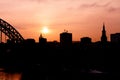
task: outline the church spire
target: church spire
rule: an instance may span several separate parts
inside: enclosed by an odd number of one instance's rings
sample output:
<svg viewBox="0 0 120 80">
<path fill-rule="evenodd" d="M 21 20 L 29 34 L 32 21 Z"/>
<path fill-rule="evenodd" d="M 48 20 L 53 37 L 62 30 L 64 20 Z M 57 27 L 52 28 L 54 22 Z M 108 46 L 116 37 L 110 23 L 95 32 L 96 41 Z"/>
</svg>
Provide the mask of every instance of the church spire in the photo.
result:
<svg viewBox="0 0 120 80">
<path fill-rule="evenodd" d="M 101 39 L 101 42 L 107 42 L 106 30 L 105 29 L 105 24 L 103 22 L 103 27 Z"/>
</svg>

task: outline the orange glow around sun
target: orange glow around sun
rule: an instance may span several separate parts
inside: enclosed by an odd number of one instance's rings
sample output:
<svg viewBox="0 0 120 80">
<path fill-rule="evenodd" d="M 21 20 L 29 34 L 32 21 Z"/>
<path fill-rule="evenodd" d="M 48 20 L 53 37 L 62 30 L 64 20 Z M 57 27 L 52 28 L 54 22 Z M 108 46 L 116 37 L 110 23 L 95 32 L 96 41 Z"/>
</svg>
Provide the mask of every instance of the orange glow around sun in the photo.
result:
<svg viewBox="0 0 120 80">
<path fill-rule="evenodd" d="M 41 31 L 41 33 L 46 34 L 48 34 L 50 31 L 47 26 L 44 26 Z"/>
</svg>

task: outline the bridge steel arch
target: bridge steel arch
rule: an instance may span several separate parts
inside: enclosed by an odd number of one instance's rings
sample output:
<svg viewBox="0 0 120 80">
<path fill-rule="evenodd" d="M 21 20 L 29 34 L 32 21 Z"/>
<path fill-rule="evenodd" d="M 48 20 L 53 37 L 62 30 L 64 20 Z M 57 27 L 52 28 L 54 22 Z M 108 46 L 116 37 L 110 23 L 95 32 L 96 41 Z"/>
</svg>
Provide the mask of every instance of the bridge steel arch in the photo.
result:
<svg viewBox="0 0 120 80">
<path fill-rule="evenodd" d="M 9 40 L 14 42 L 15 43 L 19 43 L 24 41 L 24 39 L 18 31 L 11 25 L 2 19 L 0 19 L 0 31 L 3 32 L 7 37 L 8 35 Z"/>
</svg>

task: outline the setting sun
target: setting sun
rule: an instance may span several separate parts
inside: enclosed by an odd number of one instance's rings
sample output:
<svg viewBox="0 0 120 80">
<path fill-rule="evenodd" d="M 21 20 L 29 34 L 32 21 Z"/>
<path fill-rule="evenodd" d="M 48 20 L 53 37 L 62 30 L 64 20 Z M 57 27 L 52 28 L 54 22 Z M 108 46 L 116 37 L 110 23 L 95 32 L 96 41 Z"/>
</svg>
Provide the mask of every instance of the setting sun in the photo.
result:
<svg viewBox="0 0 120 80">
<path fill-rule="evenodd" d="M 48 27 L 45 26 L 43 27 L 41 32 L 45 34 L 49 33 L 49 31 Z"/>
</svg>

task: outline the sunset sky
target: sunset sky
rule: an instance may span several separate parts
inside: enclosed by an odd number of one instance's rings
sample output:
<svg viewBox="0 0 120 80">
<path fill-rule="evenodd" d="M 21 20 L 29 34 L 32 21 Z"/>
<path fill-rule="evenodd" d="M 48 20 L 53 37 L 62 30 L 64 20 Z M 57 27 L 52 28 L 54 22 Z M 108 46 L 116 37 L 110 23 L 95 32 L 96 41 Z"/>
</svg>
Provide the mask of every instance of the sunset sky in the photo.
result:
<svg viewBox="0 0 120 80">
<path fill-rule="evenodd" d="M 81 37 L 91 37 L 93 42 L 98 41 L 100 41 L 101 34 L 103 23 L 104 21 L 106 28 L 108 40 L 110 39 L 110 34 L 120 32 L 120 0 L 0 0 L 0 18 L 1 18 L 11 24 L 14 28 L 18 30 L 25 39 L 30 38 L 32 38 L 36 40 L 36 42 L 38 42 L 39 36 L 42 31 L 43 27 L 47 27 L 49 31 L 47 34 L 43 33 L 43 36 L 47 38 L 47 41 L 52 41 L 56 40 L 59 41 L 59 34 L 64 31 L 64 29 L 73 34 L 73 41 L 79 41 Z"/>
</svg>

